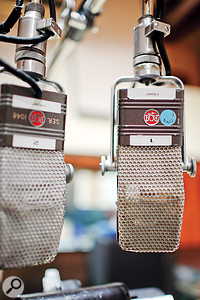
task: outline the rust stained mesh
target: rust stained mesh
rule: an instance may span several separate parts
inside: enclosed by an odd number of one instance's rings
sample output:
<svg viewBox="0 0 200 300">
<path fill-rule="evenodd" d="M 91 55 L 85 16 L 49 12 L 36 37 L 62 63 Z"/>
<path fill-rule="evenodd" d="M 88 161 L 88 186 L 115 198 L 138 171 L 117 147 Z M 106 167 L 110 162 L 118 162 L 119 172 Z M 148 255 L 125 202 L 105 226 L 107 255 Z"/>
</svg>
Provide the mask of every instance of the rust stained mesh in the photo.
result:
<svg viewBox="0 0 200 300">
<path fill-rule="evenodd" d="M 118 151 L 118 238 L 119 244 L 123 250 L 138 252 L 171 252 L 176 250 L 179 245 L 184 205 L 184 190 L 182 168 L 181 147 L 153 146 L 146 147 L 138 146 L 119 146 Z"/>
<path fill-rule="evenodd" d="M 66 178 L 64 158 L 63 153 L 56 151 L 19 149 L 15 149 L 10 147 L 1 147 L 0 150 L 0 243 L 0 268 L 10 268 L 35 265 L 49 262 L 53 260 L 57 253 L 64 218 L 66 198 L 65 195 Z"/>
</svg>

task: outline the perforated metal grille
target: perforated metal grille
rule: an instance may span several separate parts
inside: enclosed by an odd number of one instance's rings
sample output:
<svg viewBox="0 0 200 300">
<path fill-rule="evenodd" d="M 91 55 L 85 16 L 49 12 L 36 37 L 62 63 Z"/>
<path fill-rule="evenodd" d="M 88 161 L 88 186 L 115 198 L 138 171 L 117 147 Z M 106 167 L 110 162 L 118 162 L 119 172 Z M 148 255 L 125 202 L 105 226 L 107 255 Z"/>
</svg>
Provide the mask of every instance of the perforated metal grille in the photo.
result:
<svg viewBox="0 0 200 300">
<path fill-rule="evenodd" d="M 56 151 L 39 150 L 17 149 L 6 147 L 0 147 L 0 244 L 0 268 L 9 268 L 35 265 L 49 262 L 53 260 L 57 252 L 62 227 L 64 218 L 66 198 L 65 197 L 65 188 L 66 184 L 65 175 L 65 166 L 63 153 Z"/>
<path fill-rule="evenodd" d="M 147 147 L 119 146 L 118 155 L 118 240 L 121 247 L 125 250 L 137 252 L 171 252 L 176 250 L 179 246 L 184 204 L 184 191 L 182 170 L 181 147 L 169 147 L 153 146 Z"/>
</svg>

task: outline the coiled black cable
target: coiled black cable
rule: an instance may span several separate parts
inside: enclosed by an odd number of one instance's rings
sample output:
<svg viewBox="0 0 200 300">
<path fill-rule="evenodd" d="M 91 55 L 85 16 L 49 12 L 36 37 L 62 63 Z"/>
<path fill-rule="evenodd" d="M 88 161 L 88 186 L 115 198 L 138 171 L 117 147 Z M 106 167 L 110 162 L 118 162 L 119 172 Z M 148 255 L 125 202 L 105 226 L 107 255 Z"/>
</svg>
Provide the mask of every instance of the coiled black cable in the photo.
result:
<svg viewBox="0 0 200 300">
<path fill-rule="evenodd" d="M 5 70 L 10 73 L 16 76 L 17 77 L 30 85 L 34 91 L 35 97 L 37 98 L 41 98 L 42 96 L 42 91 L 37 83 L 31 76 L 24 72 L 18 69 L 13 68 L 12 66 L 8 64 L 3 60 L 0 57 L 0 66 L 4 67 Z"/>
<path fill-rule="evenodd" d="M 36 37 L 27 38 L 25 37 L 5 36 L 7 35 L 0 34 L 0 41 L 9 43 L 20 44 L 37 44 L 43 42 L 49 38 L 49 37 L 53 35 L 53 32 L 49 31 L 46 31 L 46 32 Z"/>
<path fill-rule="evenodd" d="M 20 17 L 23 6 L 23 0 L 16 0 L 16 4 L 12 11 L 6 20 L 0 24 L 0 33 L 3 34 L 7 34 L 13 27 Z"/>
</svg>

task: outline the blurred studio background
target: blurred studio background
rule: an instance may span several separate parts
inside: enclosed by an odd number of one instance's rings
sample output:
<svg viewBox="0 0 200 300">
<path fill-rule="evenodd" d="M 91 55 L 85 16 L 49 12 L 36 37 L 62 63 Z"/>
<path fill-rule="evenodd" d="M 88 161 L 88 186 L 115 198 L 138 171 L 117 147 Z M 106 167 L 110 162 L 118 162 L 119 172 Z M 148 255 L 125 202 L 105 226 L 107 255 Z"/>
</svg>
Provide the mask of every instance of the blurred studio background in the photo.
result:
<svg viewBox="0 0 200 300">
<path fill-rule="evenodd" d="M 53 263 L 46 265 L 5 271 L 0 273 L 1 279 L 15 274 L 23 280 L 25 285 L 25 293 L 38 292 L 42 289 L 42 278 L 46 269 L 52 267 L 57 268 L 61 275 L 61 279 L 79 279 L 84 286 L 120 281 L 125 282 L 129 288 L 157 287 L 168 293 L 175 295 L 175 299 L 200 299 L 200 159 L 200 136 L 199 131 L 200 107 L 200 0 L 165 0 L 165 21 L 173 26 L 171 34 L 165 41 L 167 50 L 172 67 L 172 74 L 180 78 L 185 83 L 186 103 L 185 101 L 187 139 L 186 144 L 188 156 L 196 158 L 198 170 L 196 177 L 191 179 L 188 175 L 184 175 L 186 197 L 180 250 L 172 254 L 137 254 L 123 252 L 117 244 L 116 239 L 116 201 L 117 197 L 116 174 L 111 172 L 102 177 L 99 170 L 100 156 L 109 154 L 110 124 L 110 91 L 112 82 L 119 76 L 132 75 L 133 41 L 133 35 L 132 30 L 141 14 L 141 0 L 107 0 L 102 15 L 96 19 L 96 28 L 87 32 L 82 41 L 68 54 L 67 40 L 63 42 L 63 46 L 48 74 L 48 78 L 59 82 L 64 88 L 68 96 L 66 128 L 65 160 L 73 165 L 75 169 L 74 179 L 67 187 L 67 206 L 64 226 L 60 244 L 59 253 Z M 15 47 L 1 42 L 0 51 L 1 57 L 14 65 L 14 53 Z M 0 0 L 0 21 L 4 20 L 11 10 L 14 0 Z M 47 61 L 50 62 L 53 54 L 58 46 L 56 41 L 49 41 Z M 14 82 L 13 77 L 0 74 L 2 82 Z M 58 15 L 62 0 L 56 0 Z M 17 26 L 10 33 L 16 34 Z M 81 1 L 76 1 L 78 6 Z"/>
</svg>

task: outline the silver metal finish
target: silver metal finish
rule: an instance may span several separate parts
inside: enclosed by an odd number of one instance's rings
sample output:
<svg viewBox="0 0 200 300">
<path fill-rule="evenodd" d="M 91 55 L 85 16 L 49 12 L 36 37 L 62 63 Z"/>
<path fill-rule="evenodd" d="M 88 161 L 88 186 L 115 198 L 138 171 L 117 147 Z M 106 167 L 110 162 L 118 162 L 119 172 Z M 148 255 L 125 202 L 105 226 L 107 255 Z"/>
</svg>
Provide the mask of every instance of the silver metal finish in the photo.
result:
<svg viewBox="0 0 200 300">
<path fill-rule="evenodd" d="M 183 144 L 182 148 L 183 166 L 183 171 L 189 174 L 191 178 L 192 177 L 195 177 L 197 168 L 196 165 L 196 160 L 193 158 L 188 158 L 186 155 L 186 134 L 185 127 L 186 129 L 185 122 L 185 113 L 184 115 L 184 120 L 183 125 L 184 123 L 183 132 Z M 166 83 L 170 83 L 175 85 L 179 88 L 184 89 L 184 86 L 181 80 L 178 78 L 174 76 L 162 76 L 157 80 Z"/>
<path fill-rule="evenodd" d="M 46 47 L 47 43 L 46 41 L 33 46 L 29 45 L 17 45 L 16 52 L 16 58 L 15 58 L 18 68 L 33 75 L 33 76 L 41 78 L 45 77 L 46 71 Z M 42 5 L 38 3 L 32 2 L 28 2 L 25 7 L 25 15 L 20 19 L 18 29 L 18 37 L 35 37 L 41 34 L 37 29 L 37 22 L 42 20 L 44 13 L 44 9 Z"/>
<path fill-rule="evenodd" d="M 67 3 L 67 12 L 66 9 L 66 5 L 61 14 L 62 24 L 64 23 L 67 28 L 71 27 L 80 30 L 86 30 L 87 26 L 87 20 L 86 16 L 78 13 L 79 12 L 72 11 L 73 6 L 72 3 Z M 97 14 L 101 12 L 103 6 L 106 1 L 107 0 L 87 0 L 84 5 L 83 7 L 91 13 L 93 14 Z"/>
<path fill-rule="evenodd" d="M 145 28 L 150 25 L 153 20 L 153 18 L 152 16 L 149 16 L 139 19 L 138 24 L 133 30 L 134 34 L 134 57 L 144 54 L 149 55 L 147 54 L 156 55 L 155 50 L 153 43 L 151 39 L 145 36 Z"/>
<path fill-rule="evenodd" d="M 116 79 L 112 86 L 111 91 L 111 133 L 110 150 L 110 160 L 112 165 L 114 162 L 114 126 L 116 125 L 115 110 L 116 102 L 115 104 L 116 99 L 115 97 L 116 93 L 116 89 L 119 84 L 127 82 L 135 82 L 139 81 L 138 79 L 133 76 L 127 76 L 123 77 L 119 77 L 118 79 Z"/>
<path fill-rule="evenodd" d="M 123 76 L 125 77 L 120 77 L 115 80 L 112 86 L 111 91 L 111 127 L 110 146 L 110 155 L 109 155 L 106 160 L 105 156 L 102 156 L 100 166 L 101 171 L 102 169 L 102 175 L 106 174 L 105 173 L 105 171 L 112 171 L 116 170 L 116 167 L 114 159 L 114 129 L 116 121 L 115 114 L 115 110 L 116 102 L 115 104 L 116 98 L 115 100 L 116 90 L 117 86 L 122 83 L 129 82 L 139 82 L 140 78 L 136 78 L 135 76 Z"/>
<path fill-rule="evenodd" d="M 145 36 L 148 37 L 152 35 L 155 31 L 162 32 L 164 35 L 164 37 L 168 36 L 170 33 L 171 26 L 169 24 L 165 23 L 155 20 L 153 20 L 145 29 Z"/>
<path fill-rule="evenodd" d="M 142 0 L 142 17 L 138 21 L 138 25 L 134 29 L 134 56 L 133 61 L 134 73 L 136 77 L 139 77 L 142 82 L 149 84 L 158 77 L 161 76 L 161 63 L 160 58 L 155 47 L 155 44 L 152 39 L 152 34 L 156 31 L 163 32 L 166 37 L 170 32 L 170 25 L 163 23 L 159 21 L 155 20 L 152 14 L 153 1 L 149 0 Z"/>
<path fill-rule="evenodd" d="M 187 158 L 186 157 L 186 161 L 183 165 L 183 168 L 184 172 L 188 173 L 191 176 L 189 177 L 194 177 L 196 176 L 197 168 L 196 161 L 194 157 L 193 157 L 189 159 Z"/>
<path fill-rule="evenodd" d="M 46 60 L 44 64 L 42 61 L 39 61 L 32 59 L 34 56 L 34 55 L 30 57 L 28 58 L 30 59 L 25 59 L 23 58 L 18 60 L 17 64 L 17 68 L 18 68 L 28 73 L 29 73 L 35 77 L 37 77 L 41 78 L 45 77 L 46 72 L 45 68 Z"/>
<path fill-rule="evenodd" d="M 67 0 L 63 1 L 63 2 L 61 6 L 61 11 L 58 21 L 58 23 L 61 29 L 65 31 L 66 29 L 67 26 L 68 28 L 68 23 L 71 13 L 75 7 L 75 0 Z"/>
<path fill-rule="evenodd" d="M 72 165 L 70 164 L 66 164 L 66 183 L 70 183 L 72 181 L 74 174 L 74 169 Z"/>
<path fill-rule="evenodd" d="M 49 72 L 53 72 L 53 67 L 61 52 L 64 47 L 65 56 L 66 60 L 68 58 L 77 45 L 78 41 L 74 40 L 70 37 L 68 35 L 71 27 L 79 31 L 82 31 L 83 35 L 89 28 L 93 33 L 97 32 L 96 28 L 90 24 L 88 29 L 88 23 L 87 17 L 83 14 L 82 15 L 77 12 L 73 11 L 75 4 L 75 0 L 65 0 L 65 1 L 61 8 L 62 11 L 60 16 L 58 22 L 63 31 L 63 38 L 60 42 L 55 49 L 50 62 L 49 67 Z M 96 15 L 100 14 L 102 10 L 104 3 L 105 5 L 106 0 L 87 0 L 84 4 L 83 8 L 90 13 Z"/>
<path fill-rule="evenodd" d="M 52 81 L 45 79 L 43 79 L 40 81 L 47 85 L 51 86 L 59 93 L 61 93 L 66 94 L 64 88 L 58 83 L 54 81 Z"/>
<path fill-rule="evenodd" d="M 158 74 L 160 74 L 160 68 L 159 64 L 151 63 L 153 62 L 149 62 L 147 63 L 142 63 L 137 65 L 136 64 L 134 69 L 135 73 L 135 76 L 140 77 L 140 81 L 147 82 L 148 85 L 150 82 L 158 77 Z"/>
<path fill-rule="evenodd" d="M 87 20 L 85 16 L 84 15 L 80 15 L 80 14 L 76 12 L 72 12 L 70 16 L 70 18 L 68 24 L 70 27 L 75 28 L 81 30 L 85 30 L 87 26 Z"/>
<path fill-rule="evenodd" d="M 16 52 L 15 59 L 20 62 L 21 58 L 25 59 L 29 59 L 30 57 L 30 50 L 28 49 L 24 49 L 23 51 L 23 47 L 19 52 Z M 35 60 L 39 62 L 40 60 L 44 65 L 45 63 L 45 59 L 44 55 L 40 52 L 36 52 L 36 51 L 32 53 L 32 59 Z"/>
<path fill-rule="evenodd" d="M 151 15 L 153 15 L 153 0 L 142 0 L 142 16 Z"/>
<path fill-rule="evenodd" d="M 36 37 L 40 35 L 47 30 L 53 32 L 53 34 L 50 39 L 60 38 L 62 32 L 60 28 L 57 24 L 52 18 L 44 19 L 44 8 L 41 4 L 41 1 L 36 0 L 31 2 L 27 3 L 25 7 L 25 12 L 24 16 L 20 19 L 18 29 L 18 36 L 21 37 L 28 37 L 26 38 Z M 39 78 L 45 78 L 46 74 L 46 51 L 47 41 L 34 45 L 17 45 L 16 52 L 15 60 L 18 68 L 30 74 L 34 77 Z"/>
<path fill-rule="evenodd" d="M 183 83 L 178 77 L 172 76 L 161 76 L 155 81 L 159 82 L 159 81 L 164 83 L 168 83 L 166 84 L 170 83 L 176 85 L 177 88 L 184 89 L 184 87 Z"/>
<path fill-rule="evenodd" d="M 46 29 L 47 31 L 47 29 L 53 32 L 54 36 L 53 34 L 49 39 L 53 39 L 60 38 L 62 33 L 61 29 L 60 28 L 53 18 L 47 18 L 49 19 L 44 19 L 37 22 L 37 30 L 42 31 L 40 32 L 45 32 Z"/>
<path fill-rule="evenodd" d="M 101 156 L 101 159 L 100 168 L 102 172 L 102 175 L 104 175 L 106 171 L 116 171 L 116 167 L 115 162 L 111 162 L 110 156 L 107 157 L 107 160 L 105 156 Z"/>
<path fill-rule="evenodd" d="M 145 60 L 146 63 L 152 63 L 160 65 L 160 60 L 158 56 L 154 56 L 154 55 L 151 56 L 147 54 L 142 54 L 144 55 L 140 55 L 136 57 L 135 57 L 134 61 L 135 59 L 135 65 L 142 64 L 143 64 Z"/>
<path fill-rule="evenodd" d="M 87 0 L 84 5 L 84 8 L 88 10 L 89 12 L 93 14 L 97 14 L 101 12 L 103 6 L 107 0 Z"/>
<path fill-rule="evenodd" d="M 135 76 L 140 78 L 141 80 L 145 80 L 145 81 L 149 80 L 150 82 L 156 78 L 161 75 L 161 69 L 160 65 L 161 65 L 160 59 L 154 47 L 154 44 L 151 38 L 151 37 L 145 35 L 145 32 L 146 28 L 150 26 L 150 25 L 154 20 L 152 16 L 148 15 L 140 19 L 139 18 L 139 23 L 134 29 L 134 55 L 133 62 L 134 72 Z"/>
</svg>

